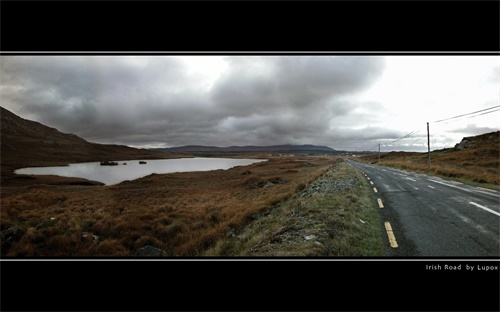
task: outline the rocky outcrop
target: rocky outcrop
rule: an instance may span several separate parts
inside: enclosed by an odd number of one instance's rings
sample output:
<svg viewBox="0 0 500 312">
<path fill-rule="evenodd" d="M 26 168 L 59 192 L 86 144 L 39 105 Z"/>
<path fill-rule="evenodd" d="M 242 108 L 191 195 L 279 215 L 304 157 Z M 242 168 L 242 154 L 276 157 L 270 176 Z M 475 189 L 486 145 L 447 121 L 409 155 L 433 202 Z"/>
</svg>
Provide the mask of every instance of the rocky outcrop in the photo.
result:
<svg viewBox="0 0 500 312">
<path fill-rule="evenodd" d="M 461 141 L 461 142 L 455 145 L 454 149 L 457 150 L 462 150 L 468 147 L 468 146 L 470 142 L 470 141 L 465 138 Z"/>
<path fill-rule="evenodd" d="M 150 245 L 147 245 L 137 250 L 133 255 L 137 257 L 159 257 L 167 255 L 165 254 L 167 253 L 163 250 Z"/>
<path fill-rule="evenodd" d="M 461 142 L 455 145 L 454 148 L 456 150 L 470 149 L 479 148 L 483 147 L 489 144 L 495 144 L 500 143 L 500 130 L 495 132 L 487 133 L 475 136 L 464 137 Z"/>
<path fill-rule="evenodd" d="M 16 227 L 10 227 L 6 229 L 2 231 L 1 230 L 0 236 L 2 240 L 3 241 L 8 242 L 19 239 L 22 235 L 21 231 Z"/>
<path fill-rule="evenodd" d="M 103 161 L 99 164 L 102 166 L 114 166 L 119 164 L 117 162 L 109 161 Z"/>
</svg>

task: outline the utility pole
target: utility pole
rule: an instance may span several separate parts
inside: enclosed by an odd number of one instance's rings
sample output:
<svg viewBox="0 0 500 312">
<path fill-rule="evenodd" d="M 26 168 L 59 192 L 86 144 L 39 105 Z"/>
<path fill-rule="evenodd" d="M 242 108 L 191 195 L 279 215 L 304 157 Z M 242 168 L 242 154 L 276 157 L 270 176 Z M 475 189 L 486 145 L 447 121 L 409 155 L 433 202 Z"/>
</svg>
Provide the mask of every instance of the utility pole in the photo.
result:
<svg viewBox="0 0 500 312">
<path fill-rule="evenodd" d="M 380 163 L 380 142 L 379 144 L 379 153 L 378 157 L 379 155 L 378 160 L 379 165 Z"/>
<path fill-rule="evenodd" d="M 429 126 L 429 122 L 427 122 L 427 130 L 428 146 L 428 161 L 429 169 L 431 168 L 431 164 L 430 147 L 430 141 Z"/>
</svg>

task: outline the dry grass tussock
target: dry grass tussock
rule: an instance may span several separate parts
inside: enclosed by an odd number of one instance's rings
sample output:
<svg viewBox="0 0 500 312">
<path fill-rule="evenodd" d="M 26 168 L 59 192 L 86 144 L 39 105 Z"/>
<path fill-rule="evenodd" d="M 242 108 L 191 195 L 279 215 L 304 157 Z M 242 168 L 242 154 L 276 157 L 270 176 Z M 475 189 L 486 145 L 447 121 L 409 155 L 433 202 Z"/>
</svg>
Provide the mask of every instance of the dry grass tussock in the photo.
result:
<svg viewBox="0 0 500 312">
<path fill-rule="evenodd" d="M 196 257 L 213 246 L 230 231 L 243 229 L 258 214 L 291 197 L 326 172 L 335 160 L 331 157 L 310 156 L 301 158 L 283 157 L 272 158 L 268 161 L 228 170 L 164 174 L 155 174 L 133 181 L 128 181 L 112 186 L 49 185 L 43 184 L 3 187 L 1 195 L 1 228 L 2 234 L 1 257 L 87 257 L 132 256 L 139 248 L 149 245 L 165 250 L 166 256 Z"/>
</svg>

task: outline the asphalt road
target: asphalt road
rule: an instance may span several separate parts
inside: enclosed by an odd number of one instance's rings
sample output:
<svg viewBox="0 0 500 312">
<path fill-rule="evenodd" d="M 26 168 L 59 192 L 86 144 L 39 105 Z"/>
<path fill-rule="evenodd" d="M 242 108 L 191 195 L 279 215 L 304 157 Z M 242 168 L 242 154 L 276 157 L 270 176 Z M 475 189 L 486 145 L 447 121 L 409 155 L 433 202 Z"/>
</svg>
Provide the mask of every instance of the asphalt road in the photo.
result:
<svg viewBox="0 0 500 312">
<path fill-rule="evenodd" d="M 359 168 L 370 182 L 375 196 L 375 204 L 381 213 L 382 221 L 382 226 L 386 235 L 385 252 L 387 256 L 406 257 L 475 257 L 487 259 L 493 258 L 500 259 L 500 196 L 499 192 L 436 177 L 382 166 L 364 164 L 349 160 L 350 164 Z"/>
</svg>

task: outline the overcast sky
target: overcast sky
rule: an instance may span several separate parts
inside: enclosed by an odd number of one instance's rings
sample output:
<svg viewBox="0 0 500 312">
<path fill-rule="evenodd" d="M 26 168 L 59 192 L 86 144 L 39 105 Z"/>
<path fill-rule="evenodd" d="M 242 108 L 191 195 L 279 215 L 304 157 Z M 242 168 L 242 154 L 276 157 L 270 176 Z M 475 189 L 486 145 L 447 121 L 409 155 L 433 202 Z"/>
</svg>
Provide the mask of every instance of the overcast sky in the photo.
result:
<svg viewBox="0 0 500 312">
<path fill-rule="evenodd" d="M 66 133 L 73 133 L 91 142 L 121 144 L 137 147 L 167 147 L 187 145 L 207 145 L 216 146 L 247 145 L 307 144 L 325 145 L 338 150 L 377 150 L 380 143 L 383 150 L 427 151 L 427 121 L 430 125 L 431 150 L 455 146 L 463 137 L 500 130 L 500 57 L 493 55 L 405 55 L 393 56 L 375 55 L 325 56 L 321 55 L 245 56 L 170 56 L 166 55 L 134 56 L 111 55 L 99 56 L 47 56 L 17 56 L 1 55 L 0 60 L 0 105 L 23 118 L 37 121 Z"/>
</svg>

